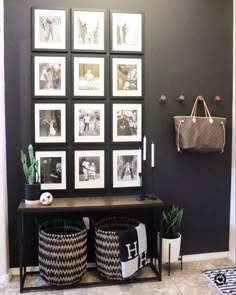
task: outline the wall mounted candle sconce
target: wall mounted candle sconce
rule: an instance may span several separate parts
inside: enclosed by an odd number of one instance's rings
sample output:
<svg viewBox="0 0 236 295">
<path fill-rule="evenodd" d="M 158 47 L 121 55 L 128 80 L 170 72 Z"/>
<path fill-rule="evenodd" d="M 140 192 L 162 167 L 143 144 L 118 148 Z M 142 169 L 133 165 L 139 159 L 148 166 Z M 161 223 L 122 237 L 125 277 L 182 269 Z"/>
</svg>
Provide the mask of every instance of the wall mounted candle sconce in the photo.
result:
<svg viewBox="0 0 236 295">
<path fill-rule="evenodd" d="M 219 103 L 221 101 L 221 97 L 219 96 L 214 96 L 213 99 L 214 104 L 215 103 Z"/>
<path fill-rule="evenodd" d="M 185 99 L 184 95 L 180 95 L 177 99 L 178 102 L 181 103 L 185 100 Z"/>
<path fill-rule="evenodd" d="M 164 95 L 161 95 L 159 101 L 161 103 L 165 103 L 167 99 L 168 98 Z"/>
</svg>

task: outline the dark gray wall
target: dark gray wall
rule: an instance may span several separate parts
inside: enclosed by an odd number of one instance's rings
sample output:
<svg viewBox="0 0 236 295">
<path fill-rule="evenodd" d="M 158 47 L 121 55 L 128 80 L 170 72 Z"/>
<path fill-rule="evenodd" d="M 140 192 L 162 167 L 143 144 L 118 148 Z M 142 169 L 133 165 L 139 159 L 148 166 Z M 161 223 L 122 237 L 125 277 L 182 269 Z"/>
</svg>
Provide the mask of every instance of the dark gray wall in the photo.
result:
<svg viewBox="0 0 236 295">
<path fill-rule="evenodd" d="M 182 229 L 183 239 L 183 254 L 228 251 L 229 210 L 230 202 L 231 144 L 232 80 L 232 48 L 233 0 L 147 0 L 121 0 L 117 1 L 103 0 L 66 0 L 5 0 L 5 58 L 7 146 L 9 236 L 10 240 L 10 262 L 12 267 L 18 264 L 17 229 L 17 207 L 23 195 L 23 178 L 20 161 L 20 150 L 33 141 L 33 120 L 31 90 L 31 6 L 43 7 L 96 8 L 127 10 L 142 10 L 145 14 L 145 37 L 144 72 L 145 88 L 143 129 L 149 141 L 149 150 L 151 139 L 156 145 L 156 162 L 154 192 L 167 204 L 174 203 L 184 208 L 184 220 Z M 176 152 L 172 116 L 190 113 L 196 95 L 204 95 L 213 115 L 227 117 L 227 139 L 225 154 L 180 154 Z M 66 145 L 69 169 L 68 180 L 68 191 L 57 195 L 82 195 L 73 191 L 73 150 L 77 147 L 73 145 L 72 134 L 69 134 L 69 139 Z M 107 161 L 106 170 L 106 191 L 98 193 L 111 194 L 111 161 Z M 145 188 L 151 190 L 150 169 L 150 158 L 148 154 L 147 164 L 145 168 Z M 108 160 L 110 159 L 112 148 L 110 132 L 108 127 L 105 147 Z M 167 95 L 167 102 L 161 106 L 158 100 L 161 94 Z M 212 99 L 216 94 L 222 97 L 220 104 L 213 104 Z M 186 98 L 183 104 L 179 104 L 176 99 L 180 94 L 184 94 Z M 112 102 L 108 95 L 105 100 L 108 111 Z M 107 111 L 107 127 L 112 118 Z M 68 106 L 71 111 L 72 100 L 69 95 Z"/>
</svg>

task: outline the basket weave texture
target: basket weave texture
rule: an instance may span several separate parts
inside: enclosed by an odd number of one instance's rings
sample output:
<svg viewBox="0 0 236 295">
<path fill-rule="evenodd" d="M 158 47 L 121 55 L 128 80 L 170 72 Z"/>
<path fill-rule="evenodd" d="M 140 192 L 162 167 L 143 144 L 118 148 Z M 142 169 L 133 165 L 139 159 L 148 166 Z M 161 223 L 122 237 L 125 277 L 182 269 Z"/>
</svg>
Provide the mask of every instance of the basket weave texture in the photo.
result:
<svg viewBox="0 0 236 295">
<path fill-rule="evenodd" d="M 39 227 L 39 249 L 38 254 L 40 275 L 48 282 L 53 285 L 62 286 L 73 284 L 80 280 L 87 268 L 87 232 L 84 223 L 82 222 L 58 219 L 42 223 Z"/>
<path fill-rule="evenodd" d="M 123 230 L 128 230 L 134 228 L 140 224 L 138 220 L 130 218 L 124 217 L 110 217 L 101 220 L 95 224 L 95 252 L 97 269 L 101 276 L 107 279 L 112 280 L 125 280 L 122 276 L 121 262 L 120 259 L 119 238 L 117 232 Z"/>
</svg>

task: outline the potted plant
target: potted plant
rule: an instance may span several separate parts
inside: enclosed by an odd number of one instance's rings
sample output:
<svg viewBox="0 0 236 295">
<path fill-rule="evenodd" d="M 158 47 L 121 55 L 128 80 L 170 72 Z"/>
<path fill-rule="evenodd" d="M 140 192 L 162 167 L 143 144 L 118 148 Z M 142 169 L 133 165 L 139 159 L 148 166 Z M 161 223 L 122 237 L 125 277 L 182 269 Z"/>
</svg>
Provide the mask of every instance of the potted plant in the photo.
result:
<svg viewBox="0 0 236 295">
<path fill-rule="evenodd" d="M 180 254 L 181 240 L 181 234 L 179 233 L 180 227 L 182 221 L 183 213 L 183 209 L 179 209 L 179 208 L 173 205 L 170 210 L 164 211 L 163 210 L 162 217 L 162 262 L 166 263 L 167 262 L 177 262 L 179 258 Z M 170 248 L 170 252 L 169 254 L 169 250 Z M 169 257 L 170 257 L 170 261 L 169 261 Z"/>
<path fill-rule="evenodd" d="M 29 167 L 26 155 L 21 149 L 21 161 L 24 174 L 26 182 L 25 185 L 25 202 L 29 204 L 35 204 L 39 203 L 40 193 L 40 186 L 38 170 L 38 161 L 35 159 L 33 146 L 31 144 L 28 146 L 29 162 Z"/>
</svg>

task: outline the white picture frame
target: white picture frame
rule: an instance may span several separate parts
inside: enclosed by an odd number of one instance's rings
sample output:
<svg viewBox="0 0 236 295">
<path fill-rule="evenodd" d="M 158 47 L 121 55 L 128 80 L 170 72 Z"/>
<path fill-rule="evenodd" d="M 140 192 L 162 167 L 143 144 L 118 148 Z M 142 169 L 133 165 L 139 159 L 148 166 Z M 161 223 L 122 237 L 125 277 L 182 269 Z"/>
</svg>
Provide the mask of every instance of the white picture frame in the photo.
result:
<svg viewBox="0 0 236 295">
<path fill-rule="evenodd" d="M 113 130 L 112 134 L 113 142 L 142 142 L 142 104 L 140 103 L 114 103 L 112 108 L 113 120 Z"/>
<path fill-rule="evenodd" d="M 39 177 L 41 185 L 41 190 L 63 190 L 67 188 L 66 181 L 66 152 L 64 151 L 36 151 L 35 154 L 36 160 L 38 160 L 39 168 Z"/>
<path fill-rule="evenodd" d="M 78 150 L 74 152 L 74 177 L 75 189 L 101 189 L 105 187 L 105 173 L 104 154 L 105 156 L 104 150 Z"/>
<path fill-rule="evenodd" d="M 104 103 L 94 104 L 96 103 L 75 103 L 74 106 L 74 142 L 83 142 L 81 143 L 92 142 L 94 143 L 99 142 L 104 142 L 105 115 L 105 107 Z"/>
<path fill-rule="evenodd" d="M 36 98 L 37 96 L 46 97 L 66 97 L 66 56 L 36 55 L 33 58 L 33 65 L 34 87 L 34 92 L 33 94 Z"/>
<path fill-rule="evenodd" d="M 33 27 L 32 34 L 33 32 L 32 41 L 32 50 L 45 50 L 50 51 L 54 50 L 61 51 L 67 51 L 67 41 L 66 37 L 67 29 L 67 10 L 63 9 L 44 9 L 32 8 L 32 29 Z"/>
<path fill-rule="evenodd" d="M 121 58 L 119 57 L 113 57 L 112 60 L 112 97 L 143 97 L 143 92 L 142 69 L 142 58 L 140 57 L 135 58 L 125 57 Z"/>
<path fill-rule="evenodd" d="M 77 56 L 73 58 L 74 88 L 74 96 L 79 96 L 79 97 L 83 96 L 88 97 L 104 97 L 104 71 L 105 61 L 104 57 L 79 57 Z"/>
<path fill-rule="evenodd" d="M 35 121 L 35 143 L 66 143 L 66 103 L 35 103 L 34 107 Z"/>
<path fill-rule="evenodd" d="M 141 165 L 141 149 L 135 149 L 131 150 L 113 150 L 113 188 L 134 187 L 139 187 L 142 185 L 141 182 L 141 178 L 139 174 L 139 172 L 140 174 L 142 169 Z"/>
<path fill-rule="evenodd" d="M 111 11 L 111 51 L 116 52 L 143 53 L 143 13 L 138 13 L 132 12 L 134 13 L 127 12 Z"/>
<path fill-rule="evenodd" d="M 92 51 L 105 52 L 105 10 L 72 9 L 72 39 L 73 43 L 72 48 L 73 51 Z"/>
</svg>

